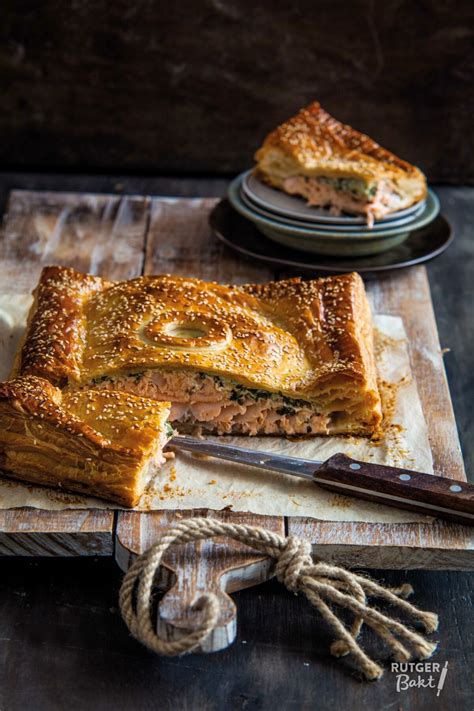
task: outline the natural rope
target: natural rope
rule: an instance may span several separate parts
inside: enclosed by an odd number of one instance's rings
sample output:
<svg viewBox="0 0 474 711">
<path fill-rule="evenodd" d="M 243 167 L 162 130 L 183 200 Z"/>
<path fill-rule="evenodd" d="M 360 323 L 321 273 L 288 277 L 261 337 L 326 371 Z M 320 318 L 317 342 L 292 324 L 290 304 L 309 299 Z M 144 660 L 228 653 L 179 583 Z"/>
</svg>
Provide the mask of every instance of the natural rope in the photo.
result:
<svg viewBox="0 0 474 711">
<path fill-rule="evenodd" d="M 275 559 L 274 572 L 278 580 L 295 593 L 303 593 L 337 636 L 330 652 L 335 656 L 352 655 L 353 660 L 368 680 L 379 679 L 383 669 L 365 653 L 357 640 L 363 624 L 368 625 L 388 645 L 397 661 L 430 658 L 437 646 L 406 625 L 370 606 L 366 598 L 371 595 L 399 608 L 412 622 L 420 624 L 427 633 L 435 632 L 438 625 L 437 615 L 419 610 L 404 599 L 414 591 L 407 584 L 397 588 L 385 588 L 366 577 L 320 560 L 313 562 L 310 543 L 294 537 L 285 538 L 265 529 L 216 521 L 205 518 L 192 518 L 178 523 L 161 536 L 151 548 L 135 560 L 125 576 L 120 592 L 120 607 L 123 618 L 133 636 L 153 651 L 166 656 L 180 655 L 197 649 L 217 626 L 220 618 L 220 608 L 217 596 L 211 593 L 202 594 L 192 609 L 202 611 L 200 624 L 194 631 L 172 641 L 163 640 L 157 636 L 151 614 L 152 592 L 155 576 L 165 553 L 171 545 L 224 536 L 249 546 Z M 334 611 L 335 607 L 344 608 L 355 616 L 349 630 Z M 136 589 L 136 605 L 133 599 Z"/>
</svg>

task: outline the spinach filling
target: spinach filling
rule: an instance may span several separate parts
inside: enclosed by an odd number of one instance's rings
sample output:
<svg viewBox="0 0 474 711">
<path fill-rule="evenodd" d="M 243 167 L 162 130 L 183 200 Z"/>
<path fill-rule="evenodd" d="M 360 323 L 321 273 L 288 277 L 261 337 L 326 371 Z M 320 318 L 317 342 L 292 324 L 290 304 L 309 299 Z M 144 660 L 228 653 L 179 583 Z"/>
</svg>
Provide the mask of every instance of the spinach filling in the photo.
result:
<svg viewBox="0 0 474 711">
<path fill-rule="evenodd" d="M 369 199 L 374 197 L 377 191 L 377 184 L 368 184 L 364 181 L 360 179 L 350 178 L 342 178 L 319 176 L 318 180 L 323 183 L 330 185 L 339 191 L 347 192 L 353 195 L 357 198 Z"/>
<path fill-rule="evenodd" d="M 296 408 L 311 408 L 311 403 L 301 399 L 294 399 L 286 396 L 279 392 L 275 393 L 257 389 L 250 389 L 239 384 L 234 384 L 229 399 L 238 403 L 242 404 L 250 398 L 254 400 L 265 399 L 282 399 L 285 405 L 277 409 L 278 415 L 292 415 L 296 414 Z"/>
<path fill-rule="evenodd" d="M 109 376 L 105 375 L 101 376 L 99 376 L 92 379 L 91 383 L 95 384 L 99 384 L 108 381 L 112 382 L 113 378 Z"/>
<path fill-rule="evenodd" d="M 109 381 L 110 382 L 114 382 L 115 379 L 114 376 L 103 375 L 94 378 L 90 381 L 94 384 L 98 384 Z M 141 372 L 129 373 L 127 377 L 133 379 L 135 383 L 139 383 L 144 376 L 146 372 L 142 371 Z"/>
<path fill-rule="evenodd" d="M 275 399 L 282 400 L 284 404 L 276 410 L 280 416 L 296 414 L 297 408 L 306 408 L 313 409 L 311 403 L 302 399 L 296 399 L 288 397 L 279 392 L 271 392 L 259 389 L 252 389 L 237 383 L 230 381 L 226 384 L 225 380 L 219 376 L 206 373 L 200 371 L 195 374 L 200 382 L 210 377 L 213 381 L 217 390 L 223 390 L 227 387 L 232 387 L 231 391 L 229 395 L 229 399 L 236 402 L 241 405 L 250 399 L 256 401 L 262 399 Z M 92 379 L 92 384 L 98 384 L 109 381 L 114 382 L 114 376 L 103 375 Z M 129 373 L 128 377 L 138 384 L 145 375 L 145 371 L 133 373 Z M 199 390 L 200 386 L 197 384 L 190 387 L 187 391 L 188 395 Z M 172 436 L 173 431 L 170 425 L 170 431 L 169 436 Z"/>
</svg>

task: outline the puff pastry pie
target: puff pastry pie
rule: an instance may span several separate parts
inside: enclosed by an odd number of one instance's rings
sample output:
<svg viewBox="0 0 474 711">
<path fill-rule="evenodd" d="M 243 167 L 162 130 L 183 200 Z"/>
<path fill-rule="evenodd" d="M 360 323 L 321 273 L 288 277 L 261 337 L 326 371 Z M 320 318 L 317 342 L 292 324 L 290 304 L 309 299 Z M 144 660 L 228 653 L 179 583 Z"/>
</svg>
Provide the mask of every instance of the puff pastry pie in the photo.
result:
<svg viewBox="0 0 474 711">
<path fill-rule="evenodd" d="M 25 376 L 0 384 L 0 466 L 9 476 L 30 482 L 102 497 L 126 506 L 136 505 L 155 470 L 164 460 L 162 450 L 170 435 L 167 419 L 169 412 L 169 404 L 121 392 L 102 390 L 81 389 L 74 392 L 63 392 L 46 380 L 35 376 Z"/>
<path fill-rule="evenodd" d="M 371 435 L 381 421 L 381 408 L 374 363 L 372 320 L 362 280 L 356 273 L 304 282 L 298 279 L 256 285 L 228 286 L 169 275 L 140 277 L 129 281 L 113 283 L 66 268 L 48 266 L 42 273 L 29 319 L 26 338 L 17 359 L 16 373 L 42 377 L 70 392 L 84 387 L 120 391 L 172 403 L 170 418 L 181 432 L 199 427 L 205 432 L 218 434 L 285 435 L 352 433 Z"/>
<path fill-rule="evenodd" d="M 348 213 L 365 215 L 369 224 L 393 212 L 409 207 L 425 198 L 427 190 L 425 177 L 418 168 L 400 159 L 367 136 L 333 118 L 315 101 L 269 134 L 255 156 L 257 162 L 256 175 L 265 182 L 289 194 L 294 194 L 306 198 L 309 204 L 320 207 L 329 207 L 334 214 Z"/>
</svg>

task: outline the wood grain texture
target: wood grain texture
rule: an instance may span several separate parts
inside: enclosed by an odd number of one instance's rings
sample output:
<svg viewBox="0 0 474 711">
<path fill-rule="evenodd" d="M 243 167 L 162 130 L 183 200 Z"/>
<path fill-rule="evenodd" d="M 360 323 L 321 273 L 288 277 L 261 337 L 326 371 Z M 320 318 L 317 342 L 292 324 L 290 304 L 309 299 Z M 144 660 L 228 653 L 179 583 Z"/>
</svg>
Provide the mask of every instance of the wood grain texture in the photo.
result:
<svg viewBox="0 0 474 711">
<path fill-rule="evenodd" d="M 147 226 L 149 202 L 146 198 L 127 196 L 21 191 L 12 191 L 4 218 L 0 252 L 0 260 L 5 260 L 10 268 L 16 263 L 22 268 L 32 265 L 37 267 L 36 274 L 44 264 L 57 264 L 74 267 L 79 270 L 115 279 L 126 279 L 137 275 L 141 271 L 143 247 Z"/>
<path fill-rule="evenodd" d="M 381 567 L 471 568 L 474 564 L 474 532 L 466 527 L 446 524 L 398 526 L 359 525 L 290 518 L 287 523 L 288 533 L 311 540 L 316 554 L 354 567 L 375 564 Z M 447 469 L 451 477 L 466 480 L 444 371 L 425 269 L 421 267 L 403 272 L 392 279 L 373 280 L 367 285 L 375 312 L 401 315 L 404 319 L 410 343 L 412 364 L 417 380 L 423 379 L 421 394 L 424 409 L 429 412 L 428 424 L 434 435 L 435 465 L 441 474 Z M 224 282 L 242 283 L 275 278 L 275 273 L 239 260 L 211 237 L 207 217 L 216 201 L 211 199 L 176 200 L 172 199 L 154 199 L 152 203 L 144 269 L 145 274 L 174 273 Z M 203 651 L 217 650 L 229 644 L 235 636 L 235 608 L 231 600 L 221 592 L 222 557 L 210 555 L 207 547 L 197 553 L 195 545 L 189 545 L 173 569 L 178 580 L 165 600 L 158 621 L 158 631 L 166 638 L 175 638 L 183 629 L 193 629 L 200 619 L 191 613 L 192 603 L 203 589 L 202 575 L 205 568 L 205 589 L 218 591 L 222 607 L 222 618 L 216 633 L 206 641 Z M 125 559 L 146 550 L 163 530 L 163 513 L 118 514 L 116 552 L 122 568 Z M 242 582 L 248 579 L 243 571 L 249 567 L 241 563 L 233 578 Z M 268 565 L 256 566 L 259 582 L 272 570 Z M 262 518 L 247 513 L 244 520 L 251 525 L 262 525 Z M 282 525 L 275 518 L 263 517 L 263 523 L 268 526 Z M 170 585 L 170 579 L 167 575 L 161 584 Z M 128 535 L 124 539 L 123 526 Z"/>
<path fill-rule="evenodd" d="M 117 595 L 123 574 L 112 559 L 36 559 L 16 557 L 3 558 L 0 586 L 0 632 L 2 640 L 2 663 L 0 667 L 0 705 L 11 711 L 61 711 L 65 708 L 96 711 L 152 709 L 159 705 L 162 710 L 191 709 L 214 711 L 226 708 L 265 711 L 277 709 L 332 711 L 336 709 L 402 709 L 412 711 L 472 709 L 474 705 L 472 671 L 474 660 L 474 640 L 472 619 L 473 575 L 460 572 L 377 570 L 375 549 L 370 562 L 370 576 L 395 586 L 408 581 L 415 587 L 414 604 L 442 614 L 436 663 L 450 662 L 445 687 L 439 698 L 432 689 L 411 689 L 397 694 L 395 675 L 388 670 L 378 684 L 362 684 L 346 658 L 337 663 L 327 654 L 332 635 L 310 611 L 305 598 L 291 594 L 274 580 L 232 595 L 239 610 L 238 636 L 235 645 L 215 655 L 189 655 L 172 659 L 156 658 L 132 639 L 117 610 Z M 468 472 L 472 474 L 474 430 L 472 415 L 472 355 L 474 351 L 471 306 L 474 296 L 474 242 L 471 235 L 474 218 L 474 190 L 467 188 L 441 188 L 442 209 L 454 226 L 457 238 L 443 257 L 427 265 L 442 346 L 452 349 L 444 356 Z M 120 183 L 120 190 L 141 194 L 220 195 L 224 189 L 223 180 L 132 176 L 9 174 L 0 176 L 0 200 L 11 187 L 107 191 Z M 363 638 L 379 661 L 389 663 L 385 653 L 366 631 Z"/>
<path fill-rule="evenodd" d="M 317 484 L 331 491 L 385 504 L 391 499 L 393 505 L 400 508 L 459 523 L 474 526 L 474 486 L 465 481 L 461 484 L 453 484 L 449 478 L 421 472 L 352 459 L 344 454 L 340 453 L 332 456 L 321 465 L 314 473 L 314 478 Z"/>
<path fill-rule="evenodd" d="M 64 193 L 13 191 L 7 206 L 0 243 L 0 279 L 2 292 L 25 293 L 34 288 L 42 267 L 46 264 L 62 264 L 116 279 L 128 278 L 140 274 L 143 258 L 143 251 L 148 215 L 148 201 L 143 198 Z M 0 553 L 21 555 L 111 555 L 113 546 L 114 513 L 97 510 L 86 513 L 82 511 L 48 511 L 24 508 L 0 513 Z"/>
<path fill-rule="evenodd" d="M 15 556 L 71 556 L 94 555 L 109 556 L 113 554 L 113 542 L 112 531 L 114 515 L 107 511 L 93 510 L 40 511 L 24 508 L 0 511 L 0 555 Z"/>
<path fill-rule="evenodd" d="M 448 387 L 425 266 L 402 270 L 393 274 L 382 274 L 367 281 L 366 286 L 374 312 L 402 316 L 407 334 L 410 358 L 428 428 L 436 475 L 464 481 L 466 477 L 460 445 Z M 337 527 L 310 519 L 291 518 L 288 524 L 289 532 L 311 539 L 316 550 L 323 550 L 335 560 L 352 565 L 351 561 L 357 559 L 359 565 L 366 566 L 439 569 L 446 568 L 473 569 L 474 561 L 474 533 L 469 527 L 438 522 L 433 525 L 419 524 L 384 526 L 376 524 L 363 524 L 339 523 Z"/>
<path fill-rule="evenodd" d="M 445 374 L 425 267 L 416 267 L 391 275 L 384 274 L 367 281 L 367 290 L 375 312 L 402 316 L 408 336 L 411 361 L 430 434 L 436 474 L 465 481 L 464 467 Z M 439 568 L 450 567 L 469 568 L 474 565 L 473 534 L 468 527 L 445 524 L 426 525 L 414 524 L 414 528 L 399 526 L 388 527 L 368 524 L 317 522 L 313 519 L 290 518 L 288 522 L 288 532 L 311 539 L 316 550 L 350 565 L 357 546 L 356 562 L 360 565 L 370 565 L 376 547 L 378 567 L 416 567 Z M 240 282 L 273 278 L 275 274 L 243 261 L 237 263 L 234 256 L 210 238 L 206 215 L 216 201 L 208 200 L 175 201 L 154 199 L 152 208 L 145 271 L 152 273 L 163 271 L 200 276 L 209 279 Z M 280 271 L 277 277 L 284 277 L 285 273 Z"/>
<path fill-rule="evenodd" d="M 227 283 L 242 283 L 263 282 L 274 278 L 274 272 L 270 269 L 243 261 L 227 250 L 223 245 L 213 238 L 208 222 L 209 213 L 216 204 L 216 199 L 187 199 L 153 198 L 152 203 L 149 229 L 147 238 L 144 274 L 172 273 Z"/>
<path fill-rule="evenodd" d="M 166 591 L 160 603 L 158 621 L 158 634 L 167 639 L 177 639 L 185 632 L 193 629 L 200 624 L 201 616 L 193 607 L 202 593 L 211 592 L 217 596 L 220 607 L 220 616 L 216 627 L 200 648 L 203 652 L 217 651 L 226 647 L 234 641 L 237 631 L 237 611 L 234 603 L 228 594 L 260 583 L 272 576 L 272 560 L 249 549 L 245 546 L 223 538 L 175 546 L 166 554 L 156 585 Z M 224 522 L 264 527 L 283 536 L 284 532 L 284 517 L 266 517 L 236 512 L 201 510 L 175 512 L 165 511 L 146 514 L 127 512 L 119 514 L 116 533 L 116 559 L 122 570 L 127 570 L 135 556 L 144 552 L 173 525 L 186 518 L 197 516 L 208 517 Z"/>
<path fill-rule="evenodd" d="M 19 274 L 33 274 L 43 263 L 59 261 L 114 278 L 124 278 L 139 273 L 171 272 L 227 282 L 261 281 L 274 277 L 273 273 L 240 261 L 212 239 L 207 222 L 208 212 L 215 203 L 212 199 L 181 200 L 177 199 L 123 198 L 107 195 L 50 194 L 18 192 L 12 194 L 7 213 L 0 255 L 4 265 L 6 278 L 14 285 L 15 268 Z M 368 291 L 376 311 L 402 315 L 409 338 L 412 362 L 430 431 L 436 470 L 440 474 L 458 479 L 464 478 L 462 460 L 445 377 L 426 275 L 424 268 L 414 268 L 393 276 L 385 275 L 368 283 Z M 400 550 L 405 550 L 404 564 L 421 566 L 425 556 L 427 565 L 468 565 L 472 543 L 471 533 L 458 526 L 415 526 L 409 543 L 396 525 L 383 530 L 382 541 L 378 526 L 328 523 L 293 519 L 288 524 L 289 531 L 310 538 L 318 548 L 331 545 L 331 555 L 344 556 L 344 548 L 350 553 L 354 546 L 361 546 L 360 563 L 365 564 L 364 549 L 369 559 L 375 546 L 378 550 L 379 565 L 395 565 Z M 145 522 L 160 514 L 133 514 Z M 459 555 L 459 564 L 454 559 L 454 552 Z"/>
<path fill-rule="evenodd" d="M 428 428 L 434 463 L 435 474 L 465 481 L 466 476 L 443 360 L 432 302 L 426 268 L 422 266 L 403 270 L 398 277 L 394 274 L 382 274 L 379 278 L 369 281 L 367 286 L 370 299 L 375 312 L 402 316 L 408 339 L 410 358 Z"/>
<path fill-rule="evenodd" d="M 474 637 L 472 633 L 473 575 L 458 572 L 396 571 L 370 571 L 370 575 L 392 587 L 407 582 L 415 587 L 414 603 L 423 609 L 440 612 L 440 631 L 433 637 L 439 641 L 439 651 L 431 661 L 450 664 L 445 686 L 438 699 L 435 689 L 410 689 L 398 694 L 387 653 L 367 629 L 362 636 L 364 645 L 387 670 L 378 684 L 362 683 L 348 657 L 337 661 L 327 653 L 333 637 L 302 595 L 293 595 L 275 580 L 236 593 L 232 596 L 239 611 L 238 637 L 232 646 L 216 654 L 194 654 L 173 658 L 157 657 L 133 640 L 117 611 L 117 596 L 123 574 L 112 559 L 3 559 L 0 585 L 0 622 L 3 662 L 0 666 L 0 703 L 6 711 L 88 711 L 185 711 L 345 711 L 349 709 L 375 711 L 470 711 L 473 707 L 472 667 L 474 660 Z"/>
<path fill-rule="evenodd" d="M 385 0 L 381 14 L 376 3 L 360 0 L 349 3 L 319 0 L 315 21 L 313 1 L 249 3 L 244 0 L 204 2 L 189 0 L 177 3 L 145 2 L 132 10 L 127 0 L 63 3 L 47 0 L 37 4 L 3 0 L 0 54 L 0 83 L 4 88 L 0 127 L 0 159 L 2 166 L 33 166 L 44 170 L 85 168 L 156 172 L 233 172 L 251 165 L 252 155 L 267 132 L 317 97 L 339 119 L 351 123 L 409 161 L 420 165 L 432 181 L 474 181 L 474 144 L 470 118 L 474 111 L 474 66 L 468 59 L 472 52 L 473 5 L 469 0 L 428 0 L 415 6 L 403 0 Z"/>
<path fill-rule="evenodd" d="M 192 609 L 193 603 L 203 591 L 214 591 L 218 596 L 222 611 L 219 624 L 210 637 L 203 644 L 202 651 L 216 651 L 229 645 L 236 636 L 236 608 L 226 591 L 233 591 L 261 582 L 269 577 L 271 568 L 269 559 L 236 544 L 205 542 L 180 547 L 169 556 L 166 563 L 168 574 L 160 581 L 164 587 L 171 586 L 160 607 L 158 622 L 159 633 L 169 639 L 179 637 L 182 631 L 195 628 L 200 618 Z M 171 273 L 230 283 L 268 280 L 274 276 L 271 271 L 244 264 L 213 239 L 208 223 L 208 215 L 216 201 L 212 199 L 155 199 L 151 205 L 149 229 L 147 235 L 144 269 L 145 274 Z M 170 521 L 176 520 L 175 516 L 167 512 L 129 513 L 118 512 L 115 553 L 120 566 L 125 570 L 130 559 L 146 550 L 166 528 Z M 263 525 L 280 533 L 284 532 L 284 517 L 263 517 L 251 514 L 205 511 L 204 515 L 256 526 Z M 179 512 L 178 516 L 190 516 L 193 512 Z"/>
</svg>

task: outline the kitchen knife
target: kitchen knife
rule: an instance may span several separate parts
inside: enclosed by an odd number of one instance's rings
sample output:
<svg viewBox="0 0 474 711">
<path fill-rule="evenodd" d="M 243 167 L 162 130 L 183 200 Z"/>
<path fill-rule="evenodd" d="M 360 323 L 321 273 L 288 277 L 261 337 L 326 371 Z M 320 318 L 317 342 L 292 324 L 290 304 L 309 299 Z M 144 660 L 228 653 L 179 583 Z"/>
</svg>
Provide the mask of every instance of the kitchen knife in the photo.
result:
<svg viewBox="0 0 474 711">
<path fill-rule="evenodd" d="M 332 456 L 324 462 L 284 456 L 176 434 L 170 442 L 173 447 L 256 467 L 296 476 L 313 481 L 317 485 L 335 492 L 428 515 L 446 519 L 469 525 L 474 525 L 474 485 L 438 476 L 372 463 L 357 461 L 341 453 Z"/>
</svg>

